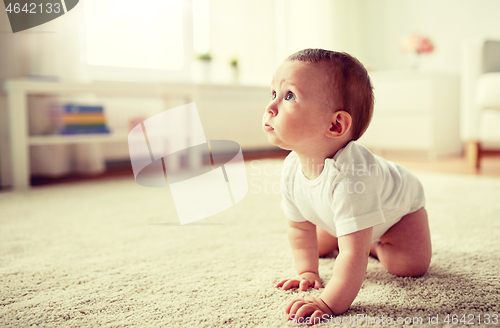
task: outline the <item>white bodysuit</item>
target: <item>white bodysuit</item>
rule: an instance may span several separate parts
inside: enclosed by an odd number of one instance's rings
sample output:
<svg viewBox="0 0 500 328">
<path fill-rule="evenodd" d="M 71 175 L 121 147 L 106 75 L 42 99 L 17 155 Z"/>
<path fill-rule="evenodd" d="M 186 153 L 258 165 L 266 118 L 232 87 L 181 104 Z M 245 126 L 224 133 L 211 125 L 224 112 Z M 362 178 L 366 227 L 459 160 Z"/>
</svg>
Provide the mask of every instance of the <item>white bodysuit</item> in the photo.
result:
<svg viewBox="0 0 500 328">
<path fill-rule="evenodd" d="M 309 221 L 325 230 L 334 236 L 338 237 L 368 228 L 373 227 L 372 242 L 377 241 L 385 232 L 405 215 L 417 210 L 425 205 L 425 199 L 422 186 L 416 177 L 403 167 L 373 154 L 363 146 L 352 141 L 330 158 L 325 159 L 324 167 L 320 175 L 316 179 L 310 180 L 304 176 L 298 156 L 295 152 L 291 152 L 285 160 L 282 178 L 283 190 L 282 208 L 289 219 L 296 222 Z"/>
</svg>

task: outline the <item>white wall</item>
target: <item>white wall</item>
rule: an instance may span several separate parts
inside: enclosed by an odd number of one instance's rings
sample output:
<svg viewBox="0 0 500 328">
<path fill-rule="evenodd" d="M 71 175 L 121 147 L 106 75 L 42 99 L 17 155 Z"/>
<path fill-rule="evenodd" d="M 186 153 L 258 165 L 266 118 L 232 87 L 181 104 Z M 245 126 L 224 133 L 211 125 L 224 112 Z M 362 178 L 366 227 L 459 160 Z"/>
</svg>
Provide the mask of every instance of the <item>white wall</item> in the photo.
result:
<svg viewBox="0 0 500 328">
<path fill-rule="evenodd" d="M 243 0 L 236 1 L 224 0 L 211 0 L 211 50 L 214 56 L 213 66 L 214 80 L 227 81 L 230 75 L 228 61 L 233 56 L 239 57 L 241 64 L 241 72 L 243 80 L 249 82 L 266 83 L 279 62 L 292 53 L 303 48 L 318 47 L 348 52 L 359 58 L 371 70 L 396 70 L 409 68 L 408 56 L 400 51 L 399 44 L 402 37 L 414 31 L 429 36 L 435 45 L 435 51 L 429 55 L 423 55 L 421 69 L 426 70 L 438 70 L 458 73 L 460 68 L 460 48 L 464 40 L 481 35 L 485 35 L 500 38 L 500 1 L 496 0 L 319 0 L 309 1 L 293 0 L 257 1 Z"/>
<path fill-rule="evenodd" d="M 230 68 L 228 62 L 231 57 L 236 56 L 240 59 L 242 81 L 267 85 L 277 65 L 287 56 L 301 48 L 318 47 L 348 52 L 359 58 L 369 69 L 377 70 L 408 69 L 407 56 L 399 51 L 400 38 L 412 31 L 428 35 L 436 46 L 435 53 L 423 57 L 422 70 L 440 70 L 458 73 L 460 68 L 460 48 L 463 41 L 474 36 L 484 35 L 500 38 L 500 0 L 313 0 L 309 1 L 297 0 L 211 0 L 211 51 L 214 55 L 212 77 L 215 82 L 230 81 Z M 75 42 L 80 20 L 75 18 L 78 7 L 63 17 L 26 32 L 11 34 L 6 12 L 0 13 L 0 50 L 0 84 L 7 78 L 19 77 L 34 74 L 58 75 L 68 79 L 81 79 L 82 72 L 77 69 L 79 42 Z M 5 142 L 6 121 L 4 104 L 0 103 L 0 144 Z M 64 22 L 70 23 L 72 32 L 60 33 L 32 33 L 59 30 Z M 72 39 L 71 47 L 58 45 Z M 5 157 L 5 147 L 0 147 L 0 157 Z M 47 62 L 43 58 L 59 59 Z"/>
<path fill-rule="evenodd" d="M 315 0 L 311 1 L 295 0 L 241 0 L 237 1 L 223 0 L 211 0 L 211 45 L 214 56 L 213 68 L 217 75 L 216 80 L 227 80 L 229 73 L 228 59 L 236 54 L 240 59 L 243 79 L 249 82 L 267 83 L 268 77 L 285 57 L 298 50 L 311 47 L 318 47 L 341 51 L 346 51 L 359 58 L 370 70 L 409 69 L 408 56 L 400 51 L 399 44 L 402 37 L 414 31 L 429 36 L 435 45 L 435 50 L 432 54 L 423 56 L 421 69 L 446 71 L 458 73 L 460 68 L 460 48 L 464 40 L 477 36 L 484 35 L 500 38 L 500 1 L 496 0 Z"/>
<path fill-rule="evenodd" d="M 244 0 L 237 1 L 225 0 L 211 0 L 210 23 L 210 51 L 213 56 L 212 66 L 213 80 L 218 81 L 230 81 L 230 67 L 229 62 L 232 57 L 237 57 L 239 61 L 240 71 L 243 82 L 256 83 L 264 83 L 266 72 L 272 70 L 274 65 L 274 26 L 272 17 L 273 13 L 273 1 L 258 0 L 254 1 Z"/>
<path fill-rule="evenodd" d="M 217 73 L 213 78 L 220 81 L 227 80 L 230 72 L 228 62 L 231 57 L 235 56 L 239 57 L 242 81 L 250 83 L 269 84 L 275 69 L 284 58 L 297 51 L 305 48 L 318 47 L 333 49 L 339 47 L 340 34 L 336 28 L 333 14 L 336 2 L 329 0 L 315 0 L 306 2 L 302 0 L 240 0 L 236 1 L 226 0 L 211 0 L 211 52 L 213 56 L 212 70 Z"/>
<path fill-rule="evenodd" d="M 399 51 L 399 43 L 401 38 L 408 33 L 415 32 L 424 34 L 431 38 L 435 46 L 435 50 L 433 54 L 423 56 L 422 69 L 427 70 L 440 70 L 458 73 L 460 69 L 460 50 L 462 42 L 466 39 L 482 35 L 500 38 L 500 1 L 494 0 L 360 0 L 361 34 L 362 56 L 366 65 L 370 68 L 379 70 L 398 69 L 408 68 L 407 56 Z"/>
<path fill-rule="evenodd" d="M 251 82 L 267 82 L 269 76 L 282 59 L 297 50 L 308 47 L 321 47 L 336 50 L 344 50 L 356 56 L 370 68 L 379 70 L 408 68 L 407 56 L 399 51 L 399 41 L 405 35 L 414 31 L 428 35 L 435 42 L 436 49 L 434 53 L 423 58 L 423 68 L 458 72 L 460 63 L 460 44 L 466 39 L 480 34 L 500 38 L 500 1 L 496 0 L 315 0 L 311 1 L 293 0 L 237 0 L 211 0 L 211 44 L 214 57 L 213 65 L 214 81 L 229 81 L 230 69 L 227 61 L 235 55 L 240 58 L 242 79 Z M 44 52 L 32 57 L 22 49 L 34 51 L 41 42 L 16 42 L 21 39 L 33 39 L 33 35 L 21 33 L 16 34 L 2 33 L 0 37 L 0 48 L 3 54 L 0 60 L 0 79 L 32 73 L 43 74 L 47 72 L 60 75 L 67 74 L 67 67 L 60 72 L 49 64 L 40 62 L 44 57 L 48 58 L 61 53 L 60 47 L 43 47 Z M 77 14 L 75 9 L 64 17 L 36 28 L 31 32 L 52 30 L 64 21 L 77 24 L 78 20 L 71 16 Z M 2 31 L 10 30 L 5 12 L 0 17 Z M 59 34 L 35 34 L 37 40 L 55 38 Z M 24 57 L 24 66 L 20 61 Z"/>
</svg>

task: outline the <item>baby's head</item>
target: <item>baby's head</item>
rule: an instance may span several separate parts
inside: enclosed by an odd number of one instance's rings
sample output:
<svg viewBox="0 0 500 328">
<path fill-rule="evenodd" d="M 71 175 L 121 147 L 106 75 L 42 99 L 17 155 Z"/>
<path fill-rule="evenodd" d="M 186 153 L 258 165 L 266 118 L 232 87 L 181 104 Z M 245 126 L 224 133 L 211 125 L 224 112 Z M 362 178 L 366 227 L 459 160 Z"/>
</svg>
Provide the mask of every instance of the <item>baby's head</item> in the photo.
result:
<svg viewBox="0 0 500 328">
<path fill-rule="evenodd" d="M 285 61 L 293 62 L 298 61 L 311 64 L 321 69 L 315 72 L 321 72 L 325 75 L 327 85 L 323 88 L 327 97 L 326 101 L 329 107 L 333 112 L 344 111 L 348 113 L 351 117 L 352 122 L 351 127 L 351 140 L 356 140 L 360 138 L 366 130 L 372 118 L 374 103 L 373 89 L 367 72 L 363 65 L 357 59 L 346 53 L 319 49 L 304 49 L 289 56 Z"/>
<path fill-rule="evenodd" d="M 263 128 L 270 142 L 282 148 L 295 151 L 302 154 L 322 153 L 322 156 L 328 156 L 352 140 L 356 140 L 364 133 L 368 126 L 372 116 L 374 99 L 371 83 L 366 70 L 360 62 L 348 54 L 318 49 L 305 49 L 290 56 L 279 66 L 274 75 L 271 84 L 271 101 L 266 108 L 263 119 Z"/>
</svg>

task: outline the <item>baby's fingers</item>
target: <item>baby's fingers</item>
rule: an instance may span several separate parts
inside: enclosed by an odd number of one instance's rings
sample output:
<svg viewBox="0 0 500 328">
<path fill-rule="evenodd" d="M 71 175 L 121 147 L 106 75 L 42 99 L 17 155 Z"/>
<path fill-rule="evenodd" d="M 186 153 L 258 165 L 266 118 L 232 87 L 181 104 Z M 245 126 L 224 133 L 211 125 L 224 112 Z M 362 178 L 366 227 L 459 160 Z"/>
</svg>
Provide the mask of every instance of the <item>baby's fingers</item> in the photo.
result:
<svg viewBox="0 0 500 328">
<path fill-rule="evenodd" d="M 276 283 L 275 286 L 277 288 L 282 287 L 283 290 L 287 290 L 291 288 L 294 288 L 299 287 L 300 292 L 301 291 L 307 291 L 308 287 L 312 287 L 316 289 L 318 289 L 322 287 L 321 282 L 317 280 L 316 279 L 313 283 L 305 279 L 300 280 L 292 279 L 285 279 Z"/>
<path fill-rule="evenodd" d="M 311 316 L 317 311 L 321 312 L 320 314 L 322 314 L 322 312 L 310 304 L 305 303 L 301 302 L 296 302 L 298 303 L 295 303 L 291 310 L 292 313 L 295 307 L 295 314 L 294 318 L 295 320 L 299 320 L 302 318 L 301 322 L 305 322 L 306 318 Z M 300 307 L 296 306 L 300 304 Z M 297 321 L 298 322 L 300 323 L 300 321 Z"/>
<path fill-rule="evenodd" d="M 308 287 L 311 285 L 309 281 L 307 280 L 301 280 L 299 286 L 300 286 L 299 289 L 301 291 L 307 291 Z"/>
<path fill-rule="evenodd" d="M 284 279 L 280 281 L 275 284 L 276 289 L 277 288 L 282 287 L 284 283 L 288 281 L 290 279 Z"/>
<path fill-rule="evenodd" d="M 311 325 L 318 324 L 322 322 L 323 317 L 324 313 L 320 310 L 317 310 L 310 316 L 311 320 L 310 319 L 311 323 L 312 324 L 308 324 Z"/>
<path fill-rule="evenodd" d="M 290 279 L 284 283 L 282 287 L 283 290 L 287 290 L 291 288 L 294 288 L 299 287 L 300 282 L 298 280 L 292 279 Z"/>
<path fill-rule="evenodd" d="M 294 281 L 294 279 L 284 279 L 280 281 L 275 284 L 276 289 L 277 288 L 282 287 L 284 287 L 285 284 L 290 281 Z M 289 287 L 287 288 L 282 288 L 285 290 L 289 288 L 291 287 Z M 299 285 L 295 286 L 296 287 Z M 289 286 L 288 284 L 287 286 Z"/>
<path fill-rule="evenodd" d="M 288 314 L 294 314 L 297 309 L 297 307 L 293 312 L 292 309 L 293 305 L 298 302 L 300 306 L 300 304 L 304 304 L 304 300 L 302 299 L 295 299 L 293 300 L 287 304 L 285 311 Z"/>
</svg>

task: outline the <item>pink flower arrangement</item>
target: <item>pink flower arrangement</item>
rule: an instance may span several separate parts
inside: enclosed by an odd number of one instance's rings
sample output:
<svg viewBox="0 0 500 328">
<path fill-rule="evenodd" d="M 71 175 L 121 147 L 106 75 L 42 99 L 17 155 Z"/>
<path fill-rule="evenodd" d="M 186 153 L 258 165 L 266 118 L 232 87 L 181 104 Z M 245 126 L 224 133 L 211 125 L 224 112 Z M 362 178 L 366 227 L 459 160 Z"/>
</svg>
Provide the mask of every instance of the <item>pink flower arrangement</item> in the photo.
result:
<svg viewBox="0 0 500 328">
<path fill-rule="evenodd" d="M 400 47 L 403 52 L 411 52 L 419 54 L 428 53 L 432 53 L 434 50 L 434 46 L 429 38 L 418 34 L 410 34 L 401 39 Z"/>
</svg>

